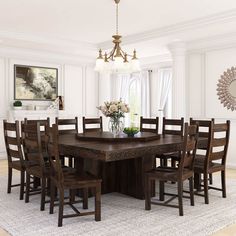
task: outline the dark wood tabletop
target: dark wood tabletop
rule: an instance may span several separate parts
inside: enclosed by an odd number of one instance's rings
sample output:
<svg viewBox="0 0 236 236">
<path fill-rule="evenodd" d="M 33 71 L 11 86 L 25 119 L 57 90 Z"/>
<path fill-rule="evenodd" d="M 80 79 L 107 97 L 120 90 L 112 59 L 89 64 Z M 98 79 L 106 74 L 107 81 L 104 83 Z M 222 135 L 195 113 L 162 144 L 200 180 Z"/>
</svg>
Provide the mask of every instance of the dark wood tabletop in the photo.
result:
<svg viewBox="0 0 236 236">
<path fill-rule="evenodd" d="M 161 154 L 167 152 L 175 151 L 180 148 L 183 140 L 180 136 L 172 135 L 159 135 L 158 139 L 150 141 L 131 142 L 128 138 L 125 142 L 117 142 L 91 141 L 78 139 L 75 134 L 68 134 L 66 135 L 60 135 L 59 139 L 60 151 L 66 155 L 78 156 L 83 158 L 87 158 L 104 161 L 106 162 L 111 161 L 115 161 L 135 158 L 143 156 Z"/>
</svg>

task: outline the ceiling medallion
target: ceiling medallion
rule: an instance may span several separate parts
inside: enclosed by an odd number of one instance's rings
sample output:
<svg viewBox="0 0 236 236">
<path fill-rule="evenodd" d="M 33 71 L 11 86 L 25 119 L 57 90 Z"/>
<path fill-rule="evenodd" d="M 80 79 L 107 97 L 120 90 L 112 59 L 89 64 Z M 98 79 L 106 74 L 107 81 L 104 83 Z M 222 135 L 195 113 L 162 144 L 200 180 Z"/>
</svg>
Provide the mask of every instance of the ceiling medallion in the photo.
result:
<svg viewBox="0 0 236 236">
<path fill-rule="evenodd" d="M 231 69 L 227 69 L 221 76 L 221 79 L 218 80 L 217 89 L 217 94 L 221 102 L 227 109 L 231 109 L 232 111 L 236 110 L 236 67 L 232 67 Z"/>
<path fill-rule="evenodd" d="M 116 5 L 116 34 L 112 36 L 114 45 L 113 49 L 108 53 L 106 51 L 103 55 L 101 48 L 99 51 L 99 55 L 97 58 L 96 63 L 95 70 L 99 72 L 105 72 L 122 73 L 126 72 L 129 73 L 141 71 L 139 61 L 136 55 L 136 50 L 134 50 L 132 55 L 131 55 L 127 53 L 122 50 L 120 45 L 122 36 L 118 34 L 118 5 L 120 1 L 121 0 L 114 0 Z M 128 60 L 131 59 L 130 61 Z"/>
</svg>

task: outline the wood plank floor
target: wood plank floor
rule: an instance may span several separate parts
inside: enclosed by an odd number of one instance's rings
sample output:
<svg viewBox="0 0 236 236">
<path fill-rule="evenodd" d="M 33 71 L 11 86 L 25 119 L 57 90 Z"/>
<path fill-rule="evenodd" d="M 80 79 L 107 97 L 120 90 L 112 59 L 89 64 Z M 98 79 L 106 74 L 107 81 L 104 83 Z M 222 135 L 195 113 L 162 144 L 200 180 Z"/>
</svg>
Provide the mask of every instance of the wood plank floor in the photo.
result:
<svg viewBox="0 0 236 236">
<path fill-rule="evenodd" d="M 213 234 L 213 236 L 235 236 L 236 234 L 236 224 L 229 226 L 225 228 L 224 229 L 217 232 L 218 233 Z M 0 176 L 6 176 L 7 174 L 7 161 L 3 160 L 0 160 Z M 236 170 L 228 169 L 226 173 L 228 178 L 236 178 Z M 0 228 L 0 236 L 9 236 L 9 234 L 3 229 Z"/>
</svg>

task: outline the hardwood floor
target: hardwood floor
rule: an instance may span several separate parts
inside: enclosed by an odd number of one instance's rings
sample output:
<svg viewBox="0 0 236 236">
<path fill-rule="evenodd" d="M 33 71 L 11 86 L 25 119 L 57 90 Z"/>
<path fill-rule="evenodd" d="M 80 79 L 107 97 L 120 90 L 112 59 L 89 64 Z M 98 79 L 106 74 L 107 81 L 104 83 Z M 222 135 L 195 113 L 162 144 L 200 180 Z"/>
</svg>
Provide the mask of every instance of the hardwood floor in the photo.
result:
<svg viewBox="0 0 236 236">
<path fill-rule="evenodd" d="M 213 234 L 213 236 L 235 236 L 236 234 L 236 224 L 229 226 L 225 228 L 224 229 L 217 232 L 218 233 Z M 7 161 L 3 160 L 0 160 L 0 176 L 6 175 L 7 173 Z M 236 170 L 230 169 L 228 169 L 226 173 L 228 178 L 236 178 Z M 11 234 L 9 234 L 3 229 L 0 228 L 0 236 L 8 236 Z"/>
</svg>

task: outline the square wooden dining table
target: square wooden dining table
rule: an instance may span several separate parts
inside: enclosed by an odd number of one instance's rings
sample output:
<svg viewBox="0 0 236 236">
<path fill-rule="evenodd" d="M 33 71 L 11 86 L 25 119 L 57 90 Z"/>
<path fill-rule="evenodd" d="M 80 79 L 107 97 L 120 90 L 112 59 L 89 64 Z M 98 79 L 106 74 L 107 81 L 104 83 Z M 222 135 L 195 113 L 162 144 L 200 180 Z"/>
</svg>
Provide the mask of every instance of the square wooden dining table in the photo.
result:
<svg viewBox="0 0 236 236">
<path fill-rule="evenodd" d="M 95 139 L 89 137 L 106 136 L 104 137 L 110 136 L 107 132 L 103 132 L 98 134 L 89 133 L 87 136 L 83 134 L 67 134 L 59 136 L 59 152 L 65 156 L 73 156 L 75 159 L 76 167 L 78 171 L 87 171 L 100 178 L 102 178 L 102 193 L 118 192 L 124 194 L 140 199 L 144 199 L 144 191 L 145 185 L 144 176 L 145 172 L 154 168 L 156 160 L 155 161 L 155 156 L 161 154 L 180 150 L 183 142 L 183 138 L 176 135 L 159 135 L 155 138 L 135 140 L 131 138 L 127 138 L 123 140 Z M 148 135 L 146 134 L 139 133 L 139 137 Z M 153 187 L 153 193 L 155 192 L 154 185 Z M 84 135 L 85 139 L 80 137 Z"/>
</svg>

